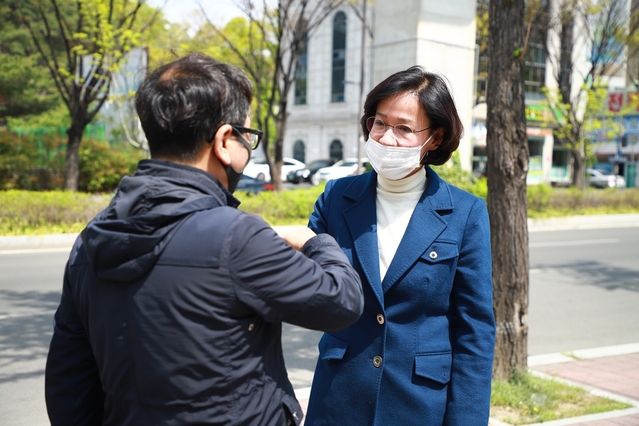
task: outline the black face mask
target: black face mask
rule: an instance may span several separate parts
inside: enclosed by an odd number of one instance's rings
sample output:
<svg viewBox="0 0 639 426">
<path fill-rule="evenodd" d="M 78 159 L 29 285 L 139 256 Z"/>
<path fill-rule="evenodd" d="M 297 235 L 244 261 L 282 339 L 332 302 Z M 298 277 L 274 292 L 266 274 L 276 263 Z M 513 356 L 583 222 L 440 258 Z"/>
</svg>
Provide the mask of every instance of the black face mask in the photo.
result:
<svg viewBox="0 0 639 426">
<path fill-rule="evenodd" d="M 235 190 L 242 176 L 243 172 L 237 172 L 230 164 L 225 167 L 226 172 L 228 181 L 228 189 L 232 194 Z M 242 138 L 241 135 L 238 135 L 238 142 L 242 144 L 248 151 L 249 155 L 246 163 L 244 167 L 247 165 L 250 160 L 251 154 L 251 145 Z"/>
<path fill-rule="evenodd" d="M 228 185 L 228 190 L 233 194 L 241 178 L 242 174 L 242 172 L 238 172 L 234 170 L 230 164 L 225 167 L 226 175 L 227 173 Z"/>
</svg>

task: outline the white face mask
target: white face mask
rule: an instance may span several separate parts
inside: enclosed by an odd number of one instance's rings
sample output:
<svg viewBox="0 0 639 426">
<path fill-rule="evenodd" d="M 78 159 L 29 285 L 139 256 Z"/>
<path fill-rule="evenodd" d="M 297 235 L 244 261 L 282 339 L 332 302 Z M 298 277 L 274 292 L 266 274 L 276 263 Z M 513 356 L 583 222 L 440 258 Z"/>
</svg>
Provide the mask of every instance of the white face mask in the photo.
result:
<svg viewBox="0 0 639 426">
<path fill-rule="evenodd" d="M 430 140 L 434 135 L 433 133 L 425 143 L 417 147 L 400 147 L 383 145 L 369 137 L 365 147 L 367 156 L 371 165 L 378 174 L 383 177 L 390 180 L 398 180 L 404 178 L 414 170 L 421 166 L 421 150 Z"/>
</svg>

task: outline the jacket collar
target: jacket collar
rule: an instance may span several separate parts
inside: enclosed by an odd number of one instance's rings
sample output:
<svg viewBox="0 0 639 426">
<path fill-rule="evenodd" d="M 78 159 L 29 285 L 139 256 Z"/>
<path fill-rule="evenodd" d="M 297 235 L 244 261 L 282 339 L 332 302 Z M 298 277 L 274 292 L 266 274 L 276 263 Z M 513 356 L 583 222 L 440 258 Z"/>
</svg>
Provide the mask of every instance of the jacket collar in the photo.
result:
<svg viewBox="0 0 639 426">
<path fill-rule="evenodd" d="M 454 208 L 449 187 L 430 167 L 426 166 L 427 186 L 414 211 L 402 240 L 385 276 L 383 284 L 380 280 L 376 209 L 376 196 L 377 174 L 372 171 L 353 181 L 344 191 L 343 195 L 354 203 L 344 211 L 343 216 L 352 236 L 356 253 L 363 271 L 378 299 L 383 307 L 383 292 L 388 291 L 423 254 L 426 250 L 448 226 L 446 221 L 440 213 Z"/>
</svg>

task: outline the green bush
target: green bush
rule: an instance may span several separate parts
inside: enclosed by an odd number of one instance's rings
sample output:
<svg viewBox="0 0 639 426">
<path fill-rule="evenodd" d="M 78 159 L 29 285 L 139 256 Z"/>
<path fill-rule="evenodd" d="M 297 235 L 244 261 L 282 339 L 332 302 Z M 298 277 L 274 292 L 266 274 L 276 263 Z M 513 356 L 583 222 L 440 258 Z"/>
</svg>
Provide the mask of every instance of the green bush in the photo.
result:
<svg viewBox="0 0 639 426">
<path fill-rule="evenodd" d="M 22 137 L 10 132 L 0 132 L 0 189 L 7 189 L 46 190 L 61 188 L 63 183 L 64 153 L 60 148 L 60 137 L 56 135 L 31 135 Z"/>
<path fill-rule="evenodd" d="M 47 190 L 61 190 L 64 186 L 64 179 L 66 136 L 60 131 L 51 133 L 37 132 L 20 136 L 10 132 L 0 132 L 0 189 Z M 114 190 L 123 176 L 134 172 L 138 161 L 145 157 L 142 152 L 126 145 L 119 147 L 112 147 L 107 143 L 85 138 L 82 142 L 79 154 L 80 162 L 79 190 L 91 192 L 105 192 Z"/>
<path fill-rule="evenodd" d="M 324 184 L 308 189 L 300 189 L 281 191 L 278 192 L 266 191 L 251 196 L 245 193 L 239 192 L 236 195 L 242 202 L 239 209 L 252 214 L 258 214 L 273 226 L 278 225 L 305 224 L 313 210 L 315 202 L 324 189 L 325 185 Z"/>
<path fill-rule="evenodd" d="M 145 158 L 145 154 L 142 151 L 127 147 L 115 149 L 105 142 L 99 142 L 92 140 L 85 140 L 80 147 L 80 161 L 79 165 L 80 171 L 79 190 L 93 193 L 114 191 L 124 175 L 133 175 L 140 160 Z"/>
<path fill-rule="evenodd" d="M 108 205 L 111 193 L 105 195 L 59 191 L 42 192 L 10 190 L 0 192 L 0 235 L 37 234 L 64 232 L 78 232 L 95 214 Z M 572 189 L 553 188 L 548 186 L 528 186 L 529 217 L 533 218 L 556 217 L 580 214 L 639 213 L 639 189 L 612 190 L 600 190 L 590 189 L 584 192 Z M 237 191 L 236 195 L 242 202 L 239 208 L 248 213 L 261 215 L 270 225 L 305 225 L 314 207 L 314 203 L 324 190 L 324 185 L 316 187 L 275 192 L 267 191 L 254 195 Z M 477 195 L 486 198 L 486 179 L 477 179 L 467 189 Z"/>
<path fill-rule="evenodd" d="M 584 191 L 574 188 L 554 188 L 544 185 L 528 187 L 528 215 L 532 218 L 543 218 L 572 215 L 595 214 L 628 213 L 639 213 L 639 188 L 617 189 L 613 188 L 605 189 L 588 188 Z"/>
<path fill-rule="evenodd" d="M 48 191 L 40 192 L 30 191 L 10 190 L 0 192 L 0 235 L 44 234 L 49 233 L 70 233 L 79 232 L 96 214 L 107 206 L 110 200 L 109 196 L 63 191 Z"/>
<path fill-rule="evenodd" d="M 553 192 L 552 186 L 545 184 L 527 186 L 527 191 L 528 209 L 535 211 L 540 212 L 547 208 L 552 198 Z"/>
</svg>

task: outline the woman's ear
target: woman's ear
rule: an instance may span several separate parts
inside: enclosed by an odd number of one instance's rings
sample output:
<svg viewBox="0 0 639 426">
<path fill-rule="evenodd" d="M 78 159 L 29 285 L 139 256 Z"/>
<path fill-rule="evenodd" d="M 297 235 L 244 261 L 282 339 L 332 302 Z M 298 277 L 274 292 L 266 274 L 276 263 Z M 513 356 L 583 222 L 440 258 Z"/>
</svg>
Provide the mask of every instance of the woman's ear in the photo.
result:
<svg viewBox="0 0 639 426">
<path fill-rule="evenodd" d="M 444 132 L 444 128 L 440 128 L 433 134 L 432 139 L 429 143 L 430 149 L 428 150 L 434 150 L 438 148 L 441 144 L 443 142 Z"/>
</svg>

